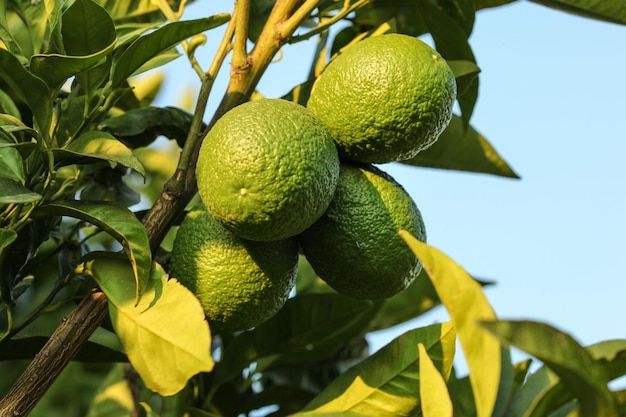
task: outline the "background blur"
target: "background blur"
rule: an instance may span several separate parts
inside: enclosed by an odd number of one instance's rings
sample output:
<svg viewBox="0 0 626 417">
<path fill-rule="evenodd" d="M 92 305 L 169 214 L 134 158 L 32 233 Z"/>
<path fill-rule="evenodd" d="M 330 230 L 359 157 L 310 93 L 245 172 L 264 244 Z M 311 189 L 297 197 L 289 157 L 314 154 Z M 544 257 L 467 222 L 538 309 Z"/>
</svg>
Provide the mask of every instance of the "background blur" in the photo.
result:
<svg viewBox="0 0 626 417">
<path fill-rule="evenodd" d="M 479 98 L 472 121 L 520 176 L 522 180 L 388 164 L 382 167 L 399 181 L 415 199 L 425 219 L 430 244 L 446 252 L 472 275 L 498 282 L 485 291 L 499 318 L 543 320 L 571 334 L 583 344 L 626 337 L 626 224 L 625 159 L 626 151 L 624 100 L 626 96 L 625 70 L 626 64 L 626 27 L 586 19 L 521 1 L 479 12 L 470 42 L 481 70 Z M 279 97 L 306 79 L 316 39 L 312 40 L 283 48 L 283 57 L 271 66 L 258 88 L 265 97 Z M 183 56 L 166 67 L 165 88 L 157 98 L 155 106 L 178 105 L 184 92 L 197 91 L 200 82 Z M 408 329 L 447 319 L 445 311 L 440 307 L 420 319 L 377 334 L 370 339 L 375 350 Z M 194 18 L 231 10 L 232 1 L 198 1 L 189 6 L 184 18 Z M 222 32 L 210 31 L 207 45 L 195 52 L 203 67 L 207 69 Z M 224 91 L 228 75 L 227 64 L 214 89 L 205 120 L 209 119 Z"/>
</svg>

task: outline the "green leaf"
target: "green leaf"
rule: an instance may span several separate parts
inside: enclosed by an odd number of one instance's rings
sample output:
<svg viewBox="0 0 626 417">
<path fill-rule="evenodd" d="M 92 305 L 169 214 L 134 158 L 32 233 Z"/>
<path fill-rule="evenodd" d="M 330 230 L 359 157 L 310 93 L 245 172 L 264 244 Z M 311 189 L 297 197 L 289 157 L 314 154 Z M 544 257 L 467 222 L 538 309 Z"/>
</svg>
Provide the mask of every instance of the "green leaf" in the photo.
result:
<svg viewBox="0 0 626 417">
<path fill-rule="evenodd" d="M 40 351 L 50 338 L 43 336 L 32 336 L 28 337 L 15 337 L 11 339 L 0 342 L 0 361 L 9 360 L 32 360 Z M 72 360 L 80 362 L 96 363 L 107 362 L 127 362 L 127 357 L 123 353 L 94 342 L 87 341 Z"/>
<path fill-rule="evenodd" d="M 396 295 L 382 301 L 376 315 L 368 327 L 368 331 L 376 331 L 385 329 L 418 317 L 424 314 L 441 303 L 433 286 L 425 271 L 423 269 L 419 275 L 408 288 Z M 494 282 L 477 280 L 478 283 L 482 286 L 492 285 Z"/>
<path fill-rule="evenodd" d="M 290 299 L 276 315 L 255 329 L 238 334 L 228 345 L 224 351 L 222 359 L 215 369 L 214 384 L 218 385 L 233 378 L 251 363 L 265 358 L 264 367 L 312 362 L 320 359 L 335 351 L 350 339 L 363 332 L 375 311 L 373 302 L 354 299 L 337 294 L 302 294 Z"/>
<path fill-rule="evenodd" d="M 18 235 L 15 231 L 2 228 L 0 228 L 0 253 L 2 253 L 4 249 L 8 247 L 13 241 L 15 241 Z"/>
<path fill-rule="evenodd" d="M 478 417 L 492 416 L 498 403 L 509 399 L 498 399 L 500 391 L 506 396 L 511 390 L 513 370 L 507 350 L 503 349 L 498 340 L 478 326 L 479 321 L 495 319 L 495 314 L 479 284 L 459 265 L 439 250 L 420 241 L 402 229 L 400 233 L 422 264 L 433 284 L 442 303 L 445 307 L 457 331 L 470 373 L 470 380 L 474 395 Z"/>
<path fill-rule="evenodd" d="M 480 10 L 481 9 L 497 7 L 514 2 L 515 0 L 475 0 L 475 6 L 476 10 Z"/>
<path fill-rule="evenodd" d="M 146 146 L 151 143 L 160 135 L 176 140 L 180 145 L 184 144 L 188 132 L 190 128 L 193 116 L 189 113 L 181 109 L 173 107 L 167 107 L 163 108 L 155 107 L 144 107 L 138 109 L 130 110 L 118 116 L 107 119 L 100 123 L 98 129 L 106 131 L 133 147 Z"/>
<path fill-rule="evenodd" d="M 112 324 L 132 365 L 137 371 L 148 388 L 164 396 L 174 395 L 184 388 L 190 378 L 197 373 L 212 370 L 214 365 L 210 352 L 211 340 L 208 324 L 205 319 L 203 309 L 198 299 L 186 288 L 174 279 L 169 280 L 161 267 L 155 263 L 152 268 L 149 284 L 139 304 L 135 303 L 133 269 L 128 261 L 123 255 L 107 252 L 90 254 L 86 260 L 86 270 L 96 281 L 108 298 Z"/>
<path fill-rule="evenodd" d="M 123 365 L 118 365 L 113 367 L 101 383 L 96 392 L 86 415 L 88 417 L 113 417 L 130 416 L 135 414 L 135 402 L 128 379 L 126 378 L 127 368 Z"/>
<path fill-rule="evenodd" d="M 40 52 L 46 45 L 47 28 L 49 15 L 55 15 L 57 10 L 48 10 L 48 1 L 34 2 L 27 0 L 15 0 L 7 2 L 3 0 L 0 4 L 1 15 L 0 20 L 0 36 L 7 46 L 9 50 L 17 55 L 22 55 L 27 58 L 36 53 Z"/>
<path fill-rule="evenodd" d="M 536 3 L 552 8 L 580 16 L 607 22 L 621 24 L 626 24 L 626 3 L 622 0 L 530 0 Z"/>
<path fill-rule="evenodd" d="M 571 397 L 556 374 L 547 367 L 542 367 L 535 372 L 529 375 L 527 379 L 521 387 L 516 391 L 507 408 L 507 416 L 514 417 L 534 417 L 547 416 L 551 410 L 553 410 L 568 401 Z"/>
<path fill-rule="evenodd" d="M 124 81 L 149 60 L 155 57 L 160 53 L 170 48 L 179 42 L 199 33 L 212 29 L 221 25 L 228 21 L 230 17 L 228 14 L 219 14 L 207 18 L 170 23 L 146 35 L 139 38 L 128 47 L 114 63 L 111 77 L 113 88 L 119 87 Z"/>
<path fill-rule="evenodd" d="M 408 415 L 418 409 L 420 401 L 419 394 L 419 375 L 418 364 L 419 358 L 418 343 L 422 343 L 439 371 L 447 378 L 450 374 L 454 355 L 455 335 L 453 326 L 447 322 L 410 331 L 399 337 L 368 358 L 343 373 L 309 403 L 303 411 L 342 413 L 352 412 L 383 417 L 390 416 Z"/>
<path fill-rule="evenodd" d="M 16 203 L 19 204 L 32 203 L 38 201 L 42 198 L 41 195 L 31 191 L 16 180 L 4 177 L 0 177 L 0 204 Z"/>
<path fill-rule="evenodd" d="M 619 339 L 617 340 L 609 340 L 600 342 L 586 347 L 586 349 L 596 361 L 600 362 L 605 370 L 608 379 L 611 381 L 622 376 L 626 375 L 626 339 Z"/>
<path fill-rule="evenodd" d="M 158 3 L 153 0 L 128 0 L 124 1 L 114 0 L 94 0 L 99 4 L 103 6 L 114 20 L 126 22 L 162 22 L 167 19 L 160 10 Z M 168 0 L 167 2 L 176 11 L 180 6 L 181 0 Z"/>
<path fill-rule="evenodd" d="M 117 35 L 112 21 L 109 15 L 102 7 L 91 0 L 77 0 L 62 14 L 62 33 L 64 49 L 68 55 L 75 56 L 84 56 L 96 54 L 109 47 L 115 40 Z"/>
<path fill-rule="evenodd" d="M 59 165 L 65 165 L 82 162 L 86 159 L 91 159 L 106 160 L 113 163 L 117 163 L 134 170 L 145 177 L 145 170 L 142 164 L 135 156 L 131 150 L 109 133 L 97 131 L 88 131 L 73 141 L 63 148 L 53 148 L 52 151 L 55 157 L 55 163 Z"/>
<path fill-rule="evenodd" d="M 419 355 L 419 361 L 420 399 L 421 403 L 422 417 L 453 417 L 453 411 L 451 399 L 446 385 L 446 381 L 433 363 L 429 357 L 423 344 L 418 343 Z"/>
<path fill-rule="evenodd" d="M 75 56 L 55 54 L 43 54 L 33 56 L 31 60 L 31 71 L 45 81 L 51 89 L 56 89 L 72 76 L 76 75 L 93 67 L 100 63 L 102 59 L 112 51 L 115 45 L 115 39 L 110 45 L 99 51 L 93 54 L 81 56 Z"/>
<path fill-rule="evenodd" d="M 354 23 L 357 27 L 377 27 L 392 20 L 395 21 L 396 31 L 413 36 L 420 36 L 428 31 L 425 23 L 420 14 L 416 1 L 396 0 L 375 0 L 356 11 Z"/>
<path fill-rule="evenodd" d="M 13 147 L 2 146 L 0 149 L 0 177 L 8 178 L 18 182 L 23 185 L 25 182 L 25 178 L 23 162 L 21 155 L 18 150 Z"/>
<path fill-rule="evenodd" d="M 38 130 L 45 135 L 51 123 L 52 111 L 52 106 L 51 93 L 45 82 L 25 69 L 17 58 L 5 49 L 0 48 L 0 76 L 28 106 L 32 112 L 36 120 Z"/>
<path fill-rule="evenodd" d="M 529 321 L 491 321 L 482 323 L 485 328 L 508 344 L 515 346 L 536 357 L 558 375 L 564 386 L 578 398 L 581 408 L 581 414 L 598 417 L 618 417 L 615 401 L 608 387 L 608 377 L 602 365 L 598 362 L 581 346 L 569 335 L 546 324 Z"/>
<path fill-rule="evenodd" d="M 470 126 L 465 128 L 460 117 L 453 115 L 451 122 L 434 144 L 414 157 L 401 163 L 413 166 L 443 169 L 487 174 L 511 178 L 520 178 L 517 174 L 498 153 L 485 137 Z"/>
<path fill-rule="evenodd" d="M 93 203 L 74 200 L 68 201 L 56 201 L 39 207 L 33 212 L 33 216 L 43 217 L 56 216 L 68 216 L 85 221 L 99 228 L 114 238 L 122 245 L 126 257 L 130 260 L 135 281 L 135 299 L 139 300 L 149 280 L 152 263 L 152 258 L 147 234 L 143 225 L 130 210 L 124 207 L 103 202 Z"/>
<path fill-rule="evenodd" d="M 446 60 L 461 60 L 475 63 L 476 60 L 468 40 L 469 35 L 454 18 L 445 12 L 444 10 L 428 1 L 417 1 L 416 4 L 435 42 L 436 48 Z M 478 77 L 474 77 L 470 82 L 461 86 L 463 90 L 457 93 L 457 99 L 461 109 L 462 119 L 465 125 L 468 125 L 478 96 Z"/>
<path fill-rule="evenodd" d="M 473 81 L 480 72 L 480 69 L 474 62 L 465 60 L 449 60 L 447 62 L 454 74 L 457 85 L 457 95 L 460 96 L 464 94 L 466 90 L 470 87 Z"/>
</svg>

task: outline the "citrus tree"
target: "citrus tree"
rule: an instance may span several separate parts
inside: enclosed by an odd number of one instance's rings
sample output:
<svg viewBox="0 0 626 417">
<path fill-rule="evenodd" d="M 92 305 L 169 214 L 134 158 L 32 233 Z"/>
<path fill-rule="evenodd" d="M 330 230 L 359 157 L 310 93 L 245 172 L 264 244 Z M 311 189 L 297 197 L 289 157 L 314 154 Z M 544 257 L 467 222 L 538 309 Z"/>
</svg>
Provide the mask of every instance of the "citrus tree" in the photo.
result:
<svg viewBox="0 0 626 417">
<path fill-rule="evenodd" d="M 626 390 L 611 390 L 609 382 L 626 374 L 626 340 L 611 340 L 588 346 L 542 322 L 498 320 L 481 287 L 490 284 L 476 279 L 438 249 L 429 246 L 418 208 L 397 182 L 371 163 L 397 161 L 410 165 L 516 177 L 515 173 L 469 122 L 478 96 L 478 68 L 468 40 L 477 10 L 504 5 L 512 0 L 269 0 L 224 2 L 224 14 L 183 20 L 186 1 L 1 0 L 0 5 L 0 229 L 0 416 L 42 415 L 49 416 L 182 416 L 297 415 L 308 416 L 626 416 Z M 255 88 L 283 46 L 315 38 L 317 43 L 308 77 L 283 97 L 265 97 Z M 192 114 L 174 106 L 157 107 L 150 104 L 161 86 L 158 79 L 136 77 L 175 59 L 186 59 L 196 71 L 200 87 Z M 541 4 L 595 19 L 626 24 L 626 7 L 622 0 L 536 0 Z M 370 355 L 365 335 L 416 318 L 442 304 L 451 320 L 411 330 Z M 229 84 L 214 115 L 204 114 L 220 69 L 230 72 Z M 509 349 L 514 345 L 539 361 L 536 372 L 530 373 L 531 359 L 513 364 Z M 454 369 L 458 341 L 470 374 L 458 375 Z M 208 40 L 216 47 L 209 67 L 203 68 L 199 59 Z M 437 51 L 415 39 L 430 33 Z M 153 145 L 158 137 L 168 137 L 170 147 Z M 455 102 L 460 114 L 450 113 Z"/>
</svg>

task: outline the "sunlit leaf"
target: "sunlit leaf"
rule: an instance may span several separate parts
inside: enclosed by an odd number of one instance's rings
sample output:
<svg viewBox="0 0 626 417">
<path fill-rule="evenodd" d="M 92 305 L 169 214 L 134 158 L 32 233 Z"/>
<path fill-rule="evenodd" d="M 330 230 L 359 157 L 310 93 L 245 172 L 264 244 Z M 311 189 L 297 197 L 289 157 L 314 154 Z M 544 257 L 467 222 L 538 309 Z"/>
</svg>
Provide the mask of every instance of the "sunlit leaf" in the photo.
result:
<svg viewBox="0 0 626 417">
<path fill-rule="evenodd" d="M 128 416 L 132 415 L 135 410 L 135 403 L 130 385 L 126 377 L 126 368 L 122 365 L 118 365 L 113 367 L 101 383 L 97 390 L 87 413 L 86 417 L 105 417 Z"/>
<path fill-rule="evenodd" d="M 38 129 L 42 132 L 46 132 L 50 125 L 52 113 L 52 106 L 51 93 L 45 82 L 28 71 L 24 67 L 16 57 L 5 49 L 0 48 L 0 76 L 28 106 L 32 112 L 36 120 Z"/>
<path fill-rule="evenodd" d="M 418 342 L 423 344 L 436 367 L 445 377 L 449 376 L 454 355 L 455 339 L 454 329 L 449 322 L 412 330 L 397 338 L 368 358 L 343 373 L 309 403 L 303 411 L 343 413 L 352 412 L 383 417 L 391 417 L 409 415 L 419 408 L 419 352 L 417 348 Z"/>
<path fill-rule="evenodd" d="M 170 23 L 138 39 L 129 46 L 114 64 L 111 76 L 113 87 L 117 87 L 150 59 L 153 58 L 163 51 L 167 50 L 179 42 L 194 35 L 214 28 L 223 24 L 229 20 L 230 16 L 227 14 L 219 14 L 208 18 L 184 21 Z"/>
<path fill-rule="evenodd" d="M 479 67 L 474 62 L 466 60 L 448 60 L 447 62 L 454 74 L 457 85 L 457 95 L 460 96 L 464 95 L 466 89 L 470 87 L 473 81 L 481 71 Z"/>
<path fill-rule="evenodd" d="M 626 24 L 626 3 L 622 0 L 530 0 L 536 3 L 556 9 L 584 17 L 613 23 Z"/>
<path fill-rule="evenodd" d="M 520 178 L 488 141 L 485 137 L 471 127 L 465 128 L 462 121 L 458 116 L 454 115 L 449 125 L 434 144 L 411 159 L 400 162 L 407 165 L 461 171 L 488 174 L 511 178 Z"/>
<path fill-rule="evenodd" d="M 506 343 L 515 346 L 536 357 L 558 375 L 564 386 L 578 398 L 581 408 L 581 414 L 598 417 L 617 417 L 618 413 L 614 399 L 608 387 L 608 377 L 602 365 L 598 362 L 580 345 L 569 335 L 544 323 L 525 321 L 491 321 L 482 323 L 486 329 L 500 338 Z"/>
<path fill-rule="evenodd" d="M 418 343 L 419 355 L 419 376 L 420 382 L 419 386 L 420 392 L 420 400 L 422 413 L 422 417 L 453 417 L 452 403 L 446 385 L 446 381 L 430 359 L 426 350 L 423 344 Z"/>
<path fill-rule="evenodd" d="M 113 326 L 131 363 L 149 389 L 165 396 L 173 395 L 183 389 L 190 378 L 197 373 L 212 370 L 214 363 L 210 353 L 211 342 L 209 328 L 200 302 L 189 290 L 174 279 L 169 280 L 161 267 L 156 263 L 152 266 L 150 281 L 139 304 L 135 306 L 135 297 L 133 271 L 126 257 L 113 253 L 91 253 L 86 260 L 86 270 L 96 281 L 107 296 Z"/>
<path fill-rule="evenodd" d="M 607 378 L 611 381 L 622 376 L 626 375 L 626 339 L 618 339 L 614 340 L 608 340 L 584 347 L 592 357 L 601 364 L 607 374 Z"/>
<path fill-rule="evenodd" d="M 74 56 L 55 54 L 42 54 L 33 56 L 31 60 L 31 72 L 46 81 L 49 87 L 53 89 L 58 87 L 71 77 L 81 72 L 89 69 L 100 63 L 101 60 L 112 51 L 115 44 L 115 39 L 109 46 L 104 49 L 93 54 L 82 56 Z"/>
<path fill-rule="evenodd" d="M 40 200 L 42 196 L 30 190 L 16 180 L 4 177 L 0 177 L 0 204 L 17 203 L 19 204 L 36 202 Z"/>
<path fill-rule="evenodd" d="M 95 203 L 73 200 L 68 201 L 58 201 L 40 206 L 33 212 L 33 216 L 45 217 L 50 216 L 67 216 L 85 221 L 99 228 L 117 240 L 124 247 L 125 256 L 130 260 L 135 280 L 135 296 L 138 300 L 148 282 L 152 265 L 152 258 L 148 238 L 144 226 L 131 211 L 124 207 L 104 202 Z"/>
<path fill-rule="evenodd" d="M 421 262 L 432 282 L 442 303 L 448 312 L 455 328 L 470 371 L 469 375 L 474 395 L 478 417 L 492 416 L 494 410 L 498 411 L 497 401 L 507 402 L 507 398 L 498 399 L 498 395 L 500 391 L 506 394 L 510 392 L 513 372 L 508 350 L 502 348 L 499 341 L 479 326 L 478 322 L 484 320 L 495 320 L 495 314 L 479 284 L 459 265 L 439 250 L 420 241 L 405 231 L 399 232 Z"/>
<path fill-rule="evenodd" d="M 106 160 L 114 163 L 118 163 L 134 170 L 145 177 L 145 171 L 143 166 L 130 149 L 113 136 L 108 133 L 99 131 L 89 131 L 71 142 L 65 148 L 56 148 L 52 149 L 57 164 L 63 165 L 82 162 L 86 159 L 93 159 Z"/>
</svg>

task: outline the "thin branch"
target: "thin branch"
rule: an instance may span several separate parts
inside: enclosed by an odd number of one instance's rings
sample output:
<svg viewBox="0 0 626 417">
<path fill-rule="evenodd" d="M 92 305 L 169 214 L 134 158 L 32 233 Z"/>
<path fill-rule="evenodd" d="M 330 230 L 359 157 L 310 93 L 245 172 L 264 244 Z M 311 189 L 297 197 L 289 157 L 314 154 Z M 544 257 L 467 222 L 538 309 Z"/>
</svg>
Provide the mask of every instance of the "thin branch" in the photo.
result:
<svg viewBox="0 0 626 417">
<path fill-rule="evenodd" d="M 235 21 L 235 30 L 233 52 L 232 67 L 234 72 L 244 71 L 249 66 L 248 59 L 247 45 L 249 13 L 250 7 L 250 0 L 237 0 L 235 6 L 234 15 L 233 17 Z"/>
<path fill-rule="evenodd" d="M 371 2 L 371 0 L 360 0 L 351 5 L 349 4 L 349 0 L 345 0 L 343 9 L 335 15 L 330 18 L 323 21 L 317 26 L 310 31 L 302 35 L 295 36 L 291 39 L 290 43 L 296 43 L 310 38 L 326 30 L 331 26 L 351 13 Z"/>
<path fill-rule="evenodd" d="M 286 38 L 290 37 L 301 24 L 304 20 L 308 18 L 316 7 L 318 7 L 322 0 L 306 0 L 285 22 L 281 25 L 280 32 L 281 37 Z M 348 2 L 350 0 L 344 0 Z"/>
</svg>

